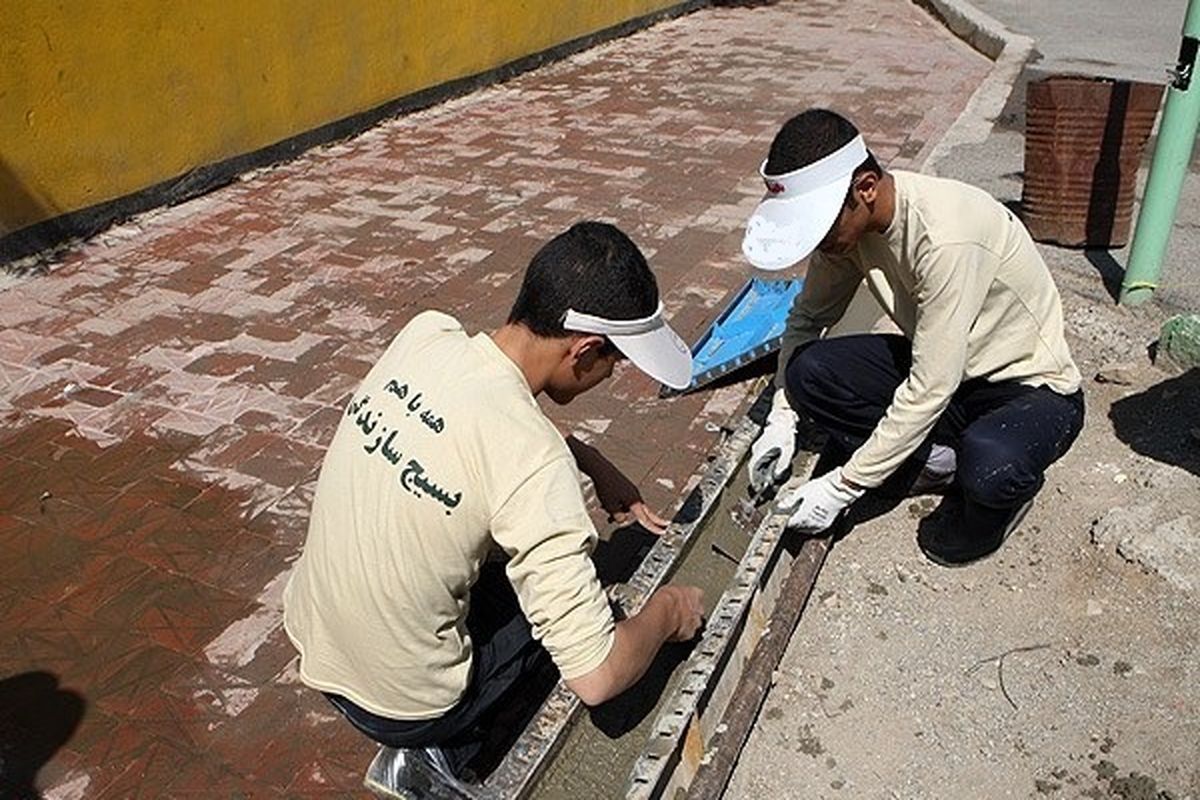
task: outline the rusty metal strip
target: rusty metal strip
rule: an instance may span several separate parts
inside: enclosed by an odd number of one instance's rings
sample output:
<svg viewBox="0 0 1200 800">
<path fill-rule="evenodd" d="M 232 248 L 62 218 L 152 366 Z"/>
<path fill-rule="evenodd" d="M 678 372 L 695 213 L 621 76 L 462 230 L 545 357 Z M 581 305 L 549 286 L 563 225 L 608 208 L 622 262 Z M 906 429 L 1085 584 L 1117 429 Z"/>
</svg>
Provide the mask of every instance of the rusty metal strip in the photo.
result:
<svg viewBox="0 0 1200 800">
<path fill-rule="evenodd" d="M 718 727 L 706 747 L 698 769 L 687 790 L 688 800 L 708 800 L 718 798 L 723 794 L 739 755 L 769 689 L 772 675 L 783 655 L 803 611 L 830 547 L 829 538 L 806 540 L 795 559 L 771 616 L 766 630 L 756 646 Z"/>
<path fill-rule="evenodd" d="M 750 391 L 759 393 L 756 402 L 719 447 L 714 457 L 693 476 L 696 484 L 680 508 L 667 532 L 658 538 L 631 579 L 625 584 L 612 587 L 610 595 L 626 614 L 637 613 L 655 589 L 664 583 L 696 532 L 712 510 L 762 428 L 760 422 L 772 397 L 763 388 L 766 379 L 761 379 Z M 559 747 L 564 733 L 581 706 L 577 697 L 560 681 L 498 767 L 483 784 L 488 795 L 503 800 L 515 800 L 523 796 Z"/>
</svg>

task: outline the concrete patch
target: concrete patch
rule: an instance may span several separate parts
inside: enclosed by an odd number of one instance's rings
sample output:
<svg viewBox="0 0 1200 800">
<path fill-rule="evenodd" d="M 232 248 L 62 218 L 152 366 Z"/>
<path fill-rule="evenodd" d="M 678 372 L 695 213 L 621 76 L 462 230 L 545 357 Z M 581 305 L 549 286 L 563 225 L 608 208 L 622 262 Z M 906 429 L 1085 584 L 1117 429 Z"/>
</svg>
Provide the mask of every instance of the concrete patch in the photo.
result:
<svg viewBox="0 0 1200 800">
<path fill-rule="evenodd" d="M 1185 515 L 1151 527 L 1154 506 L 1114 508 L 1093 524 L 1091 532 L 1092 541 L 1102 548 L 1115 544 L 1115 551 L 1125 559 L 1161 576 L 1175 587 L 1188 592 L 1195 591 L 1200 585 L 1200 539 L 1193 529 L 1191 516 Z"/>
</svg>

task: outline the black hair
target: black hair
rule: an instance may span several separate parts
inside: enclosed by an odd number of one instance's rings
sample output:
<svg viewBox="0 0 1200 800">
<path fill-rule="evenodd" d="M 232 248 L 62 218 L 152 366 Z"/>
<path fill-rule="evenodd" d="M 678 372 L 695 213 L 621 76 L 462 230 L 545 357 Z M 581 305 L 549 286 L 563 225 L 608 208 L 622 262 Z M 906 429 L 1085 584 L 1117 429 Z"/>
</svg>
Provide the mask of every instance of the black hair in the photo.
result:
<svg viewBox="0 0 1200 800">
<path fill-rule="evenodd" d="M 777 133 L 771 145 L 765 170 L 770 175 L 781 175 L 811 164 L 841 148 L 859 134 L 858 129 L 848 120 L 835 112 L 824 109 L 809 109 L 789 119 Z M 855 168 L 854 175 L 870 171 L 882 177 L 883 171 L 874 156 L 868 151 L 867 158 Z"/>
<path fill-rule="evenodd" d="M 613 225 L 586 220 L 574 225 L 548 242 L 535 254 L 526 270 L 520 290 L 508 318 L 508 324 L 520 323 L 540 337 L 564 337 L 563 317 L 568 309 L 610 319 L 636 319 L 650 316 L 657 309 L 659 298 L 657 284 L 644 256 L 631 239 Z"/>
</svg>

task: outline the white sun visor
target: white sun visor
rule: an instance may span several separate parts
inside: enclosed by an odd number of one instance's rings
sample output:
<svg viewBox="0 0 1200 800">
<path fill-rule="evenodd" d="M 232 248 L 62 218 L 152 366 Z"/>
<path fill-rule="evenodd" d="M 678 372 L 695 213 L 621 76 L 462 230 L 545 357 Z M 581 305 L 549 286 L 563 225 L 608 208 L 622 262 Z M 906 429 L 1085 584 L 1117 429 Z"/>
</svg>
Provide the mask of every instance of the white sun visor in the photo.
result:
<svg viewBox="0 0 1200 800">
<path fill-rule="evenodd" d="M 743 253 L 755 267 L 766 270 L 778 270 L 794 265 L 810 254 L 826 236 L 836 221 L 850 185 L 854 170 L 867 158 L 868 152 L 861 136 L 857 136 L 844 146 L 815 162 L 799 169 L 780 175 L 767 175 L 765 161 L 760 171 L 769 195 L 758 205 L 748 222 L 743 244 Z"/>
<path fill-rule="evenodd" d="M 692 359 L 689 347 L 663 320 L 663 306 L 661 300 L 654 314 L 644 318 L 627 320 L 609 319 L 567 309 L 562 325 L 568 331 L 604 335 L 640 370 L 656 380 L 674 389 L 683 389 L 690 385 L 692 376 Z"/>
</svg>

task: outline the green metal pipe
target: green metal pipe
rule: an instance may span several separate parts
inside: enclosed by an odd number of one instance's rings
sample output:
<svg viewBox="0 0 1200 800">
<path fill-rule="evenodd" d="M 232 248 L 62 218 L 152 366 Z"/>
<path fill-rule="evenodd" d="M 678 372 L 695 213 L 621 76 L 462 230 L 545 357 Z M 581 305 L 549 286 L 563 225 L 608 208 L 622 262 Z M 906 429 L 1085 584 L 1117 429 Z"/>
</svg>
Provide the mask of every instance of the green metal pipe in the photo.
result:
<svg viewBox="0 0 1200 800">
<path fill-rule="evenodd" d="M 1183 40 L 1174 80 L 1169 87 L 1158 136 L 1119 299 L 1122 305 L 1136 305 L 1149 299 L 1157 287 L 1179 200 L 1200 121 L 1200 76 L 1195 75 L 1197 50 L 1200 45 L 1200 1 L 1189 0 L 1182 32 Z"/>
</svg>

